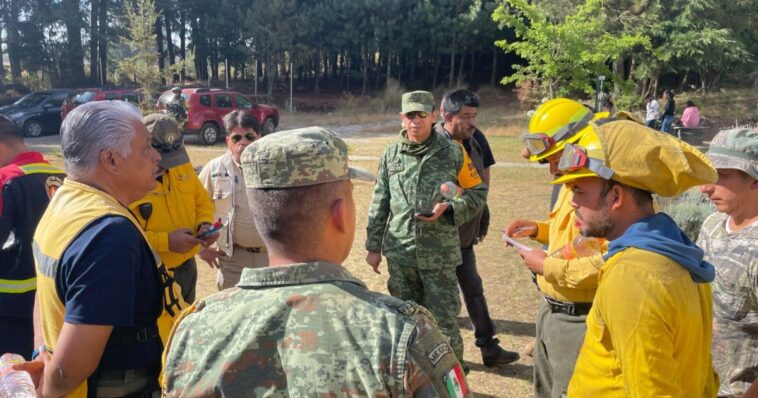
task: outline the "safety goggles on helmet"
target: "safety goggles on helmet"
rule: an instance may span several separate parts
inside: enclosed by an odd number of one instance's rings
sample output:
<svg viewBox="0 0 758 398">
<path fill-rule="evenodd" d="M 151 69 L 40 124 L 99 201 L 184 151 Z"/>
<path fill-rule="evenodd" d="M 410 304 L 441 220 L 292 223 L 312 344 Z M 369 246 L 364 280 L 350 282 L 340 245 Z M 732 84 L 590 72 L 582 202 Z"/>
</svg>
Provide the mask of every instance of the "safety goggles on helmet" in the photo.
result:
<svg viewBox="0 0 758 398">
<path fill-rule="evenodd" d="M 593 112 L 587 112 L 580 120 L 566 125 L 551 135 L 544 133 L 529 133 L 525 134 L 521 137 L 525 147 L 529 151 L 530 155 L 537 156 L 546 152 L 555 147 L 556 143 L 568 139 L 584 129 L 594 117 Z"/>
<path fill-rule="evenodd" d="M 588 169 L 602 178 L 609 180 L 613 176 L 614 172 L 604 164 L 602 160 L 594 158 L 588 156 L 587 151 L 581 146 L 567 143 L 558 164 L 558 170 L 566 172 L 572 172 L 584 168 Z"/>
</svg>

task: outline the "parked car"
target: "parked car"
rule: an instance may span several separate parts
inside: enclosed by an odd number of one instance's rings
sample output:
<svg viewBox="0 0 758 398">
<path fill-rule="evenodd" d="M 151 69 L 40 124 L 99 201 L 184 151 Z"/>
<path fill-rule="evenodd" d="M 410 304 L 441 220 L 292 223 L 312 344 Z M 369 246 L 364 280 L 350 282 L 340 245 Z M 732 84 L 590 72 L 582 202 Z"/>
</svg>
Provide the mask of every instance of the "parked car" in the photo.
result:
<svg viewBox="0 0 758 398">
<path fill-rule="evenodd" d="M 122 100 L 131 102 L 137 105 L 140 103 L 143 98 L 142 92 L 138 89 L 110 88 L 89 88 L 80 92 L 64 104 L 61 111 L 61 115 L 62 119 L 72 110 L 77 106 L 91 101 L 114 100 Z"/>
<path fill-rule="evenodd" d="M 238 92 L 219 89 L 197 88 L 183 88 L 181 94 L 184 99 L 187 118 L 183 125 L 184 134 L 198 136 L 203 143 L 209 145 L 215 143 L 224 132 L 223 127 L 223 117 L 228 113 L 235 110 L 244 110 L 257 119 L 261 126 L 264 135 L 274 132 L 279 123 L 279 113 L 275 107 L 256 103 L 248 97 Z M 170 89 L 161 95 L 156 105 L 159 110 L 166 112 L 169 104 L 173 99 L 175 95 Z"/>
<path fill-rule="evenodd" d="M 21 130 L 27 137 L 38 137 L 47 132 L 59 132 L 62 120 L 61 115 L 61 108 L 65 100 L 76 91 L 67 89 L 50 89 L 52 90 L 39 91 L 28 94 L 22 97 L 12 104 L 0 107 L 0 113 L 7 115 Z"/>
</svg>

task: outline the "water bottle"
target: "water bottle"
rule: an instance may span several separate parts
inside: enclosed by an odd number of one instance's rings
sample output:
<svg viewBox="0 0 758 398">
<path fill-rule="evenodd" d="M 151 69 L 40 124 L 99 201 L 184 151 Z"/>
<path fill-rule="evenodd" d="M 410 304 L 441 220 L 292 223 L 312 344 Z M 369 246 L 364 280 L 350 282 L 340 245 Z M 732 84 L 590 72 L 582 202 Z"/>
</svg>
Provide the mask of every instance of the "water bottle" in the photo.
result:
<svg viewBox="0 0 758 398">
<path fill-rule="evenodd" d="M 549 257 L 564 259 L 574 259 L 574 258 L 591 256 L 595 254 L 599 253 L 602 242 L 599 238 L 586 237 L 579 235 L 570 243 L 550 253 Z"/>
<path fill-rule="evenodd" d="M 447 181 L 440 186 L 440 194 L 445 198 L 449 200 L 455 199 L 461 196 L 464 191 L 459 187 L 452 181 Z"/>
<path fill-rule="evenodd" d="M 24 363 L 25 359 L 17 354 L 7 353 L 0 356 L 0 398 L 33 398 L 36 396 L 34 384 L 29 373 L 24 371 L 13 370 L 11 365 Z"/>
</svg>

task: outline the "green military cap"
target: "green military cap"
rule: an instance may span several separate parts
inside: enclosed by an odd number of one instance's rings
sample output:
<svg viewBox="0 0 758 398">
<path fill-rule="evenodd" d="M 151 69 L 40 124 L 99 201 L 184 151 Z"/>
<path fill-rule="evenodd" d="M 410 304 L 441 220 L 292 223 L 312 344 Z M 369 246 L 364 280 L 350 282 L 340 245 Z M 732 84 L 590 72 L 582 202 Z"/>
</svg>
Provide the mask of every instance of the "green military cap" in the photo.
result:
<svg viewBox="0 0 758 398">
<path fill-rule="evenodd" d="M 414 91 L 412 92 L 404 93 L 402 96 L 402 113 L 406 114 L 415 111 L 420 111 L 430 113 L 434 110 L 434 97 L 432 93 L 425 91 Z"/>
<path fill-rule="evenodd" d="M 308 186 L 349 179 L 372 181 L 376 178 L 366 170 L 348 167 L 348 152 L 346 143 L 329 129 L 314 126 L 293 130 L 283 131 L 268 135 L 250 144 L 244 151 L 241 157 L 242 168 L 247 188 L 287 188 Z"/>
</svg>

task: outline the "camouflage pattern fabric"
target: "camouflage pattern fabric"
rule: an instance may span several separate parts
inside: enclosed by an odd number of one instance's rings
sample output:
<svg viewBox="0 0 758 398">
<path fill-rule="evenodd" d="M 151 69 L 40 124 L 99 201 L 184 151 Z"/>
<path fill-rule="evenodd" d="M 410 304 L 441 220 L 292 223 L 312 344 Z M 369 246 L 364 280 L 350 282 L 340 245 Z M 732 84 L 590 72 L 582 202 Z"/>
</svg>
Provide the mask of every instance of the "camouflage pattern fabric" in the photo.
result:
<svg viewBox="0 0 758 398">
<path fill-rule="evenodd" d="M 414 267 L 409 267 L 388 261 L 389 278 L 387 286 L 391 295 L 402 300 L 409 300 L 417 303 L 428 309 L 434 316 L 443 334 L 450 339 L 450 343 L 459 361 L 463 362 L 463 343 L 456 317 L 460 313 L 461 307 L 460 297 L 458 293 L 458 279 L 454 268 L 448 268 L 429 270 L 420 270 Z"/>
<path fill-rule="evenodd" d="M 389 145 L 381 157 L 368 219 L 366 249 L 371 252 L 382 252 L 389 261 L 420 269 L 455 268 L 462 261 L 457 227 L 479 214 L 486 201 L 488 187 L 483 183 L 468 189 L 458 198 L 450 200 L 453 215 L 445 214 L 434 222 L 426 222 L 415 219 L 415 213 L 430 212 L 435 203 L 442 201 L 438 186 L 447 181 L 457 181 L 459 171 L 463 166 L 463 147 L 440 136 L 424 156 L 418 157 L 409 154 L 407 144 L 400 142 Z"/>
<path fill-rule="evenodd" d="M 282 131 L 255 141 L 245 149 L 240 158 L 247 188 L 286 188 L 307 186 L 349 179 L 374 180 L 370 172 L 356 168 L 348 167 L 348 156 L 347 145 L 332 131 L 321 127 L 313 126 L 294 130 Z"/>
<path fill-rule="evenodd" d="M 758 245 L 758 222 L 736 233 L 728 233 L 725 227 L 729 216 L 723 213 L 715 213 L 708 217 L 702 227 L 697 243 L 705 251 L 705 259 L 714 265 L 717 273 L 713 286 L 714 327 L 712 344 L 713 362 L 721 383 L 719 396 L 742 396 L 758 375 Z"/>
<path fill-rule="evenodd" d="M 350 397 L 447 397 L 451 370 L 460 369 L 460 365 L 427 311 L 418 305 L 367 290 L 364 284 L 339 265 L 325 262 L 312 262 L 260 269 L 245 269 L 237 287 L 220 292 L 196 304 L 178 323 L 164 353 L 165 393 L 168 397 L 235 396 L 304 397 L 309 396 Z"/>
</svg>

